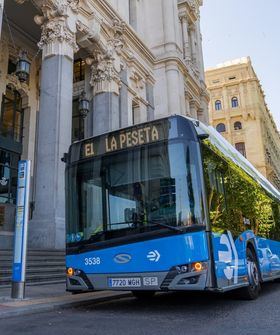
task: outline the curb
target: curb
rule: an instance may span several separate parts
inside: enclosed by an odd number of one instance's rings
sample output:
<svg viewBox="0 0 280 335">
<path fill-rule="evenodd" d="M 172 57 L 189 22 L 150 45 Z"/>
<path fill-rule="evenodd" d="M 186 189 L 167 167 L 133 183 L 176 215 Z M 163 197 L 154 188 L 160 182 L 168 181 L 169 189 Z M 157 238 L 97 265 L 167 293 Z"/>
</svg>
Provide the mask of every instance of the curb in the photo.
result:
<svg viewBox="0 0 280 335">
<path fill-rule="evenodd" d="M 0 307 L 0 320 L 4 318 L 17 316 L 22 315 L 28 315 L 36 313 L 40 313 L 48 311 L 53 311 L 62 308 L 69 308 L 77 306 L 84 306 L 92 304 L 118 299 L 130 297 L 132 296 L 130 292 L 103 292 L 98 296 L 88 296 L 84 298 L 72 300 L 65 301 L 60 301 L 41 303 L 23 306 L 24 307 L 18 307 L 4 306 L 5 310 L 1 310 L 1 304 Z"/>
</svg>

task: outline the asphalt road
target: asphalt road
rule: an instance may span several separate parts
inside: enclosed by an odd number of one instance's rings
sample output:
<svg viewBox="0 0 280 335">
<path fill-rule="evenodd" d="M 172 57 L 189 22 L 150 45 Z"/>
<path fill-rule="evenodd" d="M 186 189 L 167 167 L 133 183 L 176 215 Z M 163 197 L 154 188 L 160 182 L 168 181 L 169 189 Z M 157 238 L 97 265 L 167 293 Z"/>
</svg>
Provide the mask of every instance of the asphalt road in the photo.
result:
<svg viewBox="0 0 280 335">
<path fill-rule="evenodd" d="M 242 301 L 230 296 L 195 293 L 175 293 L 159 294 L 149 301 L 139 301 L 134 298 L 128 298 L 56 311 L 0 320 L 0 334 L 7 335 L 29 334 L 40 335 L 70 335 L 74 334 L 83 335 L 95 335 L 104 334 L 108 335 L 139 334 L 162 334 L 175 335 L 185 334 L 222 335 L 240 334 L 244 335 L 267 334 L 280 334 L 280 283 L 272 283 L 264 285 L 261 295 L 257 301 Z"/>
</svg>

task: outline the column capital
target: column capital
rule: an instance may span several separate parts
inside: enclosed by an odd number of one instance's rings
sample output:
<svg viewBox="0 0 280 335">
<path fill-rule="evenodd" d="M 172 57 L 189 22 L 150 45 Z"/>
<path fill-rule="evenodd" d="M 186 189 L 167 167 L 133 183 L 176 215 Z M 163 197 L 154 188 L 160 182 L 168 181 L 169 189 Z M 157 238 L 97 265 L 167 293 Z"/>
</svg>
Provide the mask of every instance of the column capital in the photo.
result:
<svg viewBox="0 0 280 335">
<path fill-rule="evenodd" d="M 73 60 L 74 53 L 78 51 L 78 46 L 76 42 L 76 25 L 79 0 L 43 0 L 41 3 L 41 7 L 43 14 L 42 16 L 35 16 L 34 21 L 41 26 L 42 32 L 40 41 L 38 44 L 39 48 L 43 50 L 43 59 L 50 56 L 57 55 L 63 55 Z"/>
<path fill-rule="evenodd" d="M 121 65 L 120 63 L 119 72 L 115 65 L 116 59 L 112 57 L 106 58 L 106 54 L 102 54 L 100 51 L 96 51 L 93 55 L 93 58 L 87 58 L 86 63 L 91 66 L 91 73 L 90 84 L 94 90 L 94 95 L 105 92 L 111 92 L 119 94 L 119 90 L 121 82 L 119 73 L 121 69 Z"/>
<path fill-rule="evenodd" d="M 94 90 L 95 95 L 99 93 L 106 92 L 111 92 L 119 94 L 119 90 L 121 82 L 120 77 L 120 73 L 124 66 L 121 56 L 121 52 L 124 46 L 123 31 L 124 27 L 124 23 L 115 20 L 113 23 L 113 37 L 107 41 L 106 45 L 104 45 L 100 42 L 96 44 L 96 49 L 93 51 L 92 56 L 86 59 L 87 64 L 91 66 L 91 76 L 90 83 Z"/>
</svg>

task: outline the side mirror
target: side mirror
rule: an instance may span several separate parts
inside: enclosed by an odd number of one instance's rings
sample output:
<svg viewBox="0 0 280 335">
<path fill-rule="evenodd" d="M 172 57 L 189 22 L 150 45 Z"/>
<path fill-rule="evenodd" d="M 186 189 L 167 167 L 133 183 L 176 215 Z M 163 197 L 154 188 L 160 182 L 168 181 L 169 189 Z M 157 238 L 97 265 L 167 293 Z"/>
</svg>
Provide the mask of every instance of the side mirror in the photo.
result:
<svg viewBox="0 0 280 335">
<path fill-rule="evenodd" d="M 202 134 L 198 134 L 198 138 L 201 140 L 205 140 L 205 139 L 209 138 L 209 134 L 205 133 L 200 133 Z"/>
<path fill-rule="evenodd" d="M 63 157 L 61 159 L 62 162 L 67 163 L 68 157 L 68 153 L 64 153 Z"/>
</svg>

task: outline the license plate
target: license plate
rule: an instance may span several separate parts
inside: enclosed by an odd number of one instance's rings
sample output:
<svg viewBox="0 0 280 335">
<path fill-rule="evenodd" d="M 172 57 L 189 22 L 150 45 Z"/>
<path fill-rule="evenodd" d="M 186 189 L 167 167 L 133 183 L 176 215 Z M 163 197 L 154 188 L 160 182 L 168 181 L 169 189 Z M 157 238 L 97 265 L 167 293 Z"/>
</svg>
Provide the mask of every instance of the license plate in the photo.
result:
<svg viewBox="0 0 280 335">
<path fill-rule="evenodd" d="M 137 277 L 133 277 L 135 278 L 109 278 L 109 287 L 113 287 L 112 288 L 116 287 L 120 288 L 121 287 L 141 287 L 141 278 Z"/>
</svg>

